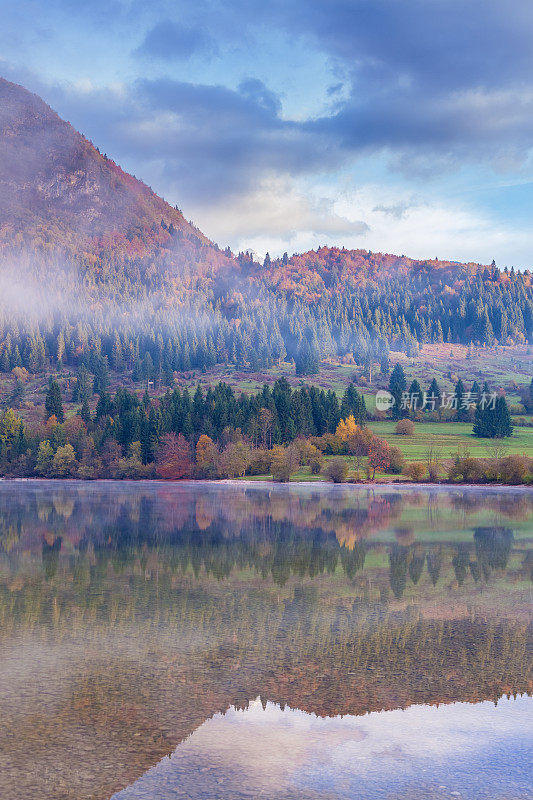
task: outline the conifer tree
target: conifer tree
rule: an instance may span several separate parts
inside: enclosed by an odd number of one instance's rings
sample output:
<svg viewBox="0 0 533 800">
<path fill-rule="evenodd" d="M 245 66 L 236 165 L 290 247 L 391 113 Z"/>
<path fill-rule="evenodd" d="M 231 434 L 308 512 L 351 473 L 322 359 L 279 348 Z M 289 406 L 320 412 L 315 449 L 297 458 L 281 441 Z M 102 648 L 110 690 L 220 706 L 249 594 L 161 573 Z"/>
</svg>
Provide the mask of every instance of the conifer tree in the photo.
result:
<svg viewBox="0 0 533 800">
<path fill-rule="evenodd" d="M 57 381 L 50 379 L 49 387 L 46 395 L 45 404 L 45 419 L 49 419 L 52 416 L 54 416 L 60 424 L 64 422 L 64 415 L 60 388 Z"/>
<path fill-rule="evenodd" d="M 457 420 L 460 421 L 468 421 L 468 410 L 464 403 L 464 399 L 465 391 L 464 385 L 461 379 L 459 379 L 456 384 L 454 392 L 455 404 Z"/>
<path fill-rule="evenodd" d="M 494 423 L 496 437 L 501 438 L 510 437 L 513 433 L 513 429 L 511 417 L 505 397 L 501 396 L 496 399 L 494 412 L 495 424 Z"/>
<path fill-rule="evenodd" d="M 389 383 L 389 392 L 393 395 L 395 402 L 392 408 L 392 416 L 394 419 L 398 419 L 403 416 L 406 416 L 407 412 L 401 408 L 402 395 L 406 389 L 406 379 L 404 371 L 400 363 L 397 363 L 392 372 Z"/>
</svg>

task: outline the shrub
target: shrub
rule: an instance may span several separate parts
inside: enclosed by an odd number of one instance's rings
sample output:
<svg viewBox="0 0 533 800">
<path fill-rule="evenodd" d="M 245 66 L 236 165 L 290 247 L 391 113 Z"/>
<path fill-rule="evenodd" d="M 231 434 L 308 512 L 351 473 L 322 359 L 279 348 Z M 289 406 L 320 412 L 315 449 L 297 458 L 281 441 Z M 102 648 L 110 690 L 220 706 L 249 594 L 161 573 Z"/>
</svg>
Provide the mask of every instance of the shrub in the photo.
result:
<svg viewBox="0 0 533 800">
<path fill-rule="evenodd" d="M 423 480 L 426 475 L 426 466 L 421 462 L 414 462 L 407 465 L 405 470 L 405 474 L 412 480 L 418 482 Z"/>
<path fill-rule="evenodd" d="M 248 470 L 248 474 L 253 475 L 268 475 L 271 473 L 272 463 L 272 451 L 261 449 L 257 449 L 252 451 L 250 464 Z"/>
<path fill-rule="evenodd" d="M 525 457 L 517 455 L 511 455 L 501 460 L 500 473 L 502 482 L 512 484 L 517 484 L 524 483 L 527 476 L 530 470 L 530 465 Z"/>
<path fill-rule="evenodd" d="M 340 483 L 345 482 L 348 474 L 348 465 L 345 459 L 340 457 L 335 457 L 326 464 L 323 471 L 324 476 L 329 480 L 335 483 Z"/>
<path fill-rule="evenodd" d="M 301 464 L 308 465 L 316 458 L 321 458 L 322 453 L 315 444 L 308 440 L 302 438 L 298 438 L 293 443 L 298 451 Z"/>
<path fill-rule="evenodd" d="M 312 459 L 309 464 L 311 472 L 311 474 L 316 475 L 320 474 L 322 470 L 323 464 L 322 459 L 317 457 Z"/>
<path fill-rule="evenodd" d="M 401 474 L 405 466 L 405 458 L 400 448 L 396 447 L 391 447 L 389 457 L 389 471 L 394 474 Z"/>
<path fill-rule="evenodd" d="M 112 477 L 123 479 L 140 479 L 149 477 L 151 470 L 150 466 L 142 464 L 141 451 L 141 444 L 138 440 L 131 443 L 128 457 L 119 459 L 113 472 Z"/>
<path fill-rule="evenodd" d="M 397 424 L 395 429 L 395 433 L 399 435 L 403 435 L 412 436 L 415 431 L 415 425 L 413 421 L 409 419 L 401 419 Z"/>
<path fill-rule="evenodd" d="M 321 452 L 330 455 L 336 455 L 345 450 L 346 448 L 346 443 L 341 440 L 336 434 L 326 433 L 319 437 L 313 437 L 312 442 Z"/>
<path fill-rule="evenodd" d="M 481 461 L 467 455 L 463 456 L 458 454 L 454 458 L 448 470 L 448 478 L 453 481 L 460 480 L 467 482 L 476 483 L 484 478 L 484 474 L 483 465 Z"/>
<path fill-rule="evenodd" d="M 429 479 L 432 483 L 433 482 L 437 481 L 439 474 L 438 463 L 433 462 L 428 465 L 428 471 Z"/>
</svg>

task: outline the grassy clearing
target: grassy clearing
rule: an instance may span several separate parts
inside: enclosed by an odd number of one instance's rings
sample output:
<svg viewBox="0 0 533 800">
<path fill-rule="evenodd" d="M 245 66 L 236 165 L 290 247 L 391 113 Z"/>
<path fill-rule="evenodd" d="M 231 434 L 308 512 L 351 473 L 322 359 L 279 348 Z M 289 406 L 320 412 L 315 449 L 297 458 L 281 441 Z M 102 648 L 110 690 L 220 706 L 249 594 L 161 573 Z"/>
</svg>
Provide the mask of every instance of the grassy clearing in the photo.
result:
<svg viewBox="0 0 533 800">
<path fill-rule="evenodd" d="M 377 435 L 387 440 L 389 444 L 400 448 L 408 461 L 423 461 L 429 445 L 432 445 L 440 450 L 440 458 L 445 459 L 449 458 L 456 453 L 460 445 L 466 446 L 472 457 L 489 457 L 494 444 L 494 440 L 478 439 L 472 435 L 472 425 L 468 423 L 416 423 L 414 436 L 402 436 L 394 433 L 396 423 L 392 421 L 382 421 L 372 422 L 368 425 Z M 514 436 L 498 443 L 506 448 L 507 454 L 524 454 L 533 458 L 533 428 L 515 428 Z"/>
<path fill-rule="evenodd" d="M 394 431 L 396 424 L 393 420 L 370 422 L 369 426 L 374 433 L 383 438 L 392 446 L 400 448 L 407 461 L 421 461 L 425 463 L 427 450 L 430 445 L 439 451 L 439 461 L 446 461 L 456 454 L 460 446 L 467 447 L 472 457 L 481 458 L 493 457 L 494 440 L 478 439 L 472 435 L 472 425 L 468 423 L 415 423 L 415 433 L 411 436 L 396 435 Z M 498 441 L 498 446 L 505 448 L 505 455 L 519 454 L 533 457 L 533 428 L 516 428 L 512 438 Z M 325 481 L 323 475 L 312 475 L 309 467 L 304 466 L 291 476 L 291 482 L 310 481 Z M 376 473 L 376 481 L 385 482 L 405 481 L 405 476 L 391 473 Z M 342 456 L 348 462 L 350 473 L 354 473 L 356 469 L 355 457 Z M 273 480 L 271 475 L 247 476 L 245 480 Z M 362 459 L 360 477 L 364 479 L 366 459 Z M 445 477 L 445 469 L 441 467 L 440 476 Z M 327 462 L 331 457 L 326 456 L 323 461 Z"/>
</svg>

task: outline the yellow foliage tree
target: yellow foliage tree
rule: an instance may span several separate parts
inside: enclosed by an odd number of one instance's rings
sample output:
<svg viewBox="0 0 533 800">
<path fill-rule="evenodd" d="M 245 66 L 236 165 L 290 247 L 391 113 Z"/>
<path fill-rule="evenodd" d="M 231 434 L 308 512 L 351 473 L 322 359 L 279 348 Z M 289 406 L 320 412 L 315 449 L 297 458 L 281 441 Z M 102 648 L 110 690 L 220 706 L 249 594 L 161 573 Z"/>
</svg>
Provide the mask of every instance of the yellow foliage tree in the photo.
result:
<svg viewBox="0 0 533 800">
<path fill-rule="evenodd" d="M 353 414 L 340 421 L 337 427 L 336 432 L 337 437 L 344 442 L 348 441 L 353 436 L 360 432 L 361 428 L 356 422 Z"/>
</svg>

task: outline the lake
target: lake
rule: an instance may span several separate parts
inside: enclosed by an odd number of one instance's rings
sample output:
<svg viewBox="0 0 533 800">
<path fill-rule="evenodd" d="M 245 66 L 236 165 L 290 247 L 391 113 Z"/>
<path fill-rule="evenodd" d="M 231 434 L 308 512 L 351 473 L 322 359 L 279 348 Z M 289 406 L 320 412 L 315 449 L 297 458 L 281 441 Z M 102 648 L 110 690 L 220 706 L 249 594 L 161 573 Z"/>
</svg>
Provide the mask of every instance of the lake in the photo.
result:
<svg viewBox="0 0 533 800">
<path fill-rule="evenodd" d="M 533 797 L 532 674 L 533 491 L 527 489 L 466 487 L 420 487 L 181 483 L 4 481 L 0 483 L 0 795 L 3 800 L 145 800 L 263 798 L 267 800 L 443 800 L 515 800 Z"/>
</svg>

